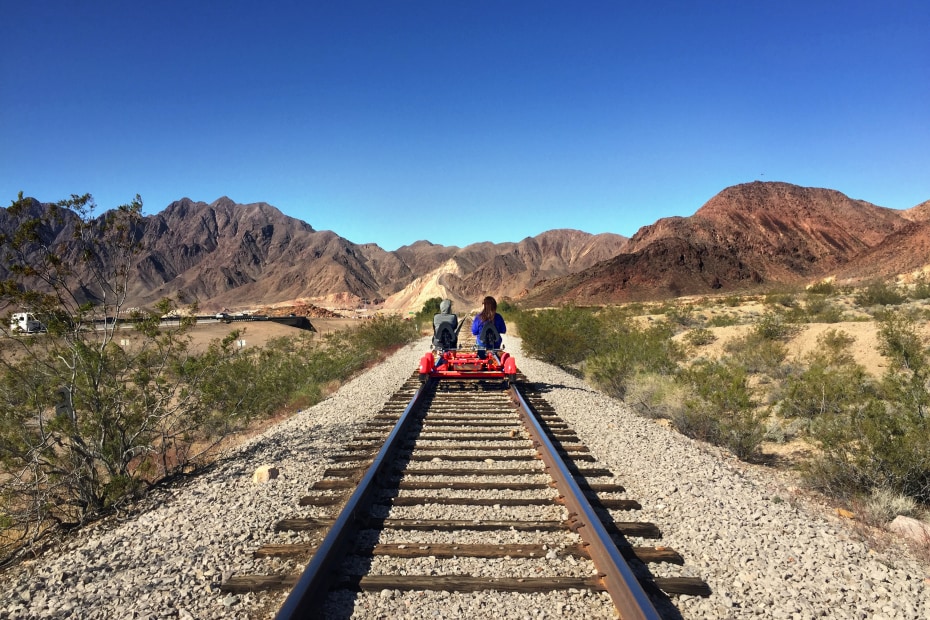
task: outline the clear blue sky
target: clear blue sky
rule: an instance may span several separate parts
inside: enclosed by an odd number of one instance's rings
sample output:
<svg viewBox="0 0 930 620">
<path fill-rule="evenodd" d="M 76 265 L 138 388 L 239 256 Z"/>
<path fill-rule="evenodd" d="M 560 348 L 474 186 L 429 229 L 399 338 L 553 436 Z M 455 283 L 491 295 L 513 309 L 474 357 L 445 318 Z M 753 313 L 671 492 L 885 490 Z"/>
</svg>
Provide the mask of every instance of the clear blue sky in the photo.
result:
<svg viewBox="0 0 930 620">
<path fill-rule="evenodd" d="M 330 229 L 356 243 L 376 242 L 388 251 L 423 238 L 444 245 L 514 241 L 557 227 L 628 235 L 663 216 L 689 215 L 726 186 L 761 179 L 830 188 L 883 206 L 906 209 L 930 198 L 930 1 L 608 1 L 604 2 L 410 0 L 257 2 L 189 0 L 56 2 L 2 0 L 0 9 L 0 198 L 7 207 L 19 191 L 47 202 L 89 191 L 103 211 L 142 195 L 146 213 L 156 213 L 182 196 L 209 203 L 224 194 L 241 203 L 265 201 L 321 230 Z"/>
</svg>

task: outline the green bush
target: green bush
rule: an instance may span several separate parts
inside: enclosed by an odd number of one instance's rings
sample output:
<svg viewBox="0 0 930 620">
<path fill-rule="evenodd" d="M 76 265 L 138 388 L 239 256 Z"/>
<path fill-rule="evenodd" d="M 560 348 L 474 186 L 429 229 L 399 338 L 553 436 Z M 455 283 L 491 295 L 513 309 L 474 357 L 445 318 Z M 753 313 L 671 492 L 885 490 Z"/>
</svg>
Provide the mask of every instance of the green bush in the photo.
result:
<svg viewBox="0 0 930 620">
<path fill-rule="evenodd" d="M 599 317 L 602 323 L 601 337 L 596 354 L 589 358 L 585 366 L 585 375 L 596 387 L 618 398 L 624 398 L 631 379 L 637 373 L 644 372 L 671 375 L 677 371 L 677 362 L 683 358 L 683 350 L 672 338 L 673 328 L 665 321 L 642 328 L 632 321 L 608 313 Z"/>
<path fill-rule="evenodd" d="M 704 328 L 698 328 L 692 330 L 685 334 L 684 339 L 690 345 L 697 347 L 705 346 L 711 344 L 717 340 L 716 335 L 711 330 Z"/>
<path fill-rule="evenodd" d="M 907 296 L 914 300 L 921 300 L 930 299 L 930 278 L 925 274 L 921 274 L 915 279 L 912 287 Z"/>
<path fill-rule="evenodd" d="M 438 297 L 434 297 L 426 300 L 421 308 L 414 317 L 414 320 L 419 329 L 433 329 L 433 317 L 440 312 L 440 306 L 442 298 Z"/>
<path fill-rule="evenodd" d="M 670 324 L 684 327 L 688 327 L 694 324 L 695 320 L 693 308 L 689 305 L 678 303 L 670 305 L 664 309 L 663 313 Z"/>
<path fill-rule="evenodd" d="M 689 395 L 688 388 L 679 381 L 674 375 L 646 372 L 639 372 L 629 381 L 624 400 L 636 411 L 647 418 L 655 418 L 674 419 L 682 408 Z"/>
<path fill-rule="evenodd" d="M 927 383 L 928 353 L 911 318 L 899 313 L 885 313 L 879 331 L 881 349 L 891 362 L 874 395 L 867 395 L 841 411 L 819 416 L 812 426 L 812 434 L 821 449 L 820 455 L 808 465 L 807 475 L 814 485 L 830 493 L 843 496 L 867 494 L 874 489 L 893 491 L 924 503 L 930 502 L 930 417 L 928 413 L 928 387 Z"/>
<path fill-rule="evenodd" d="M 818 295 L 831 296 L 837 294 L 837 288 L 833 282 L 826 281 L 822 281 L 812 285 L 807 288 L 807 292 L 814 295 Z"/>
<path fill-rule="evenodd" d="M 907 298 L 902 294 L 895 285 L 882 281 L 874 281 L 869 284 L 855 296 L 855 302 L 861 307 L 866 308 L 874 306 L 894 306 L 902 304 Z"/>
<path fill-rule="evenodd" d="M 864 369 L 857 365 L 844 365 L 836 366 L 821 358 L 816 358 L 800 374 L 788 378 L 783 397 L 779 404 L 779 411 L 783 417 L 799 417 L 809 419 L 828 414 L 835 415 L 862 404 L 864 400 L 871 397 L 868 376 Z"/>
<path fill-rule="evenodd" d="M 763 304 L 780 306 L 787 309 L 796 308 L 799 304 L 795 294 L 793 293 L 788 293 L 779 292 L 775 293 L 770 293 L 765 296 Z"/>
<path fill-rule="evenodd" d="M 798 333 L 799 327 L 788 322 L 783 315 L 775 312 L 766 312 L 753 326 L 752 332 L 759 340 L 784 341 L 788 340 Z"/>
<path fill-rule="evenodd" d="M 700 400 L 689 400 L 684 402 L 682 406 L 671 409 L 669 418 L 677 431 L 686 436 L 715 445 L 722 445 L 722 434 L 719 416 L 708 403 Z"/>
<path fill-rule="evenodd" d="M 517 319 L 524 350 L 527 354 L 546 362 L 565 368 L 571 368 L 595 353 L 601 340 L 601 324 L 591 310 L 568 306 L 560 309 L 550 309 L 523 313 Z"/>
<path fill-rule="evenodd" d="M 716 315 L 710 318 L 707 322 L 707 327 L 725 327 L 739 324 L 739 319 L 735 316 L 727 314 L 723 314 L 719 315 Z"/>
<path fill-rule="evenodd" d="M 363 349 L 373 351 L 388 351 L 404 345 L 414 340 L 418 337 L 417 327 L 412 322 L 403 320 L 399 315 L 378 315 L 362 323 L 353 333 L 353 337 Z"/>
<path fill-rule="evenodd" d="M 502 298 L 498 304 L 498 312 L 502 314 L 502 316 L 511 315 L 515 314 L 520 312 L 520 308 L 516 305 L 508 298 Z"/>
<path fill-rule="evenodd" d="M 726 343 L 724 349 L 730 358 L 732 364 L 740 366 L 747 372 L 751 374 L 760 374 L 775 378 L 783 377 L 787 371 L 784 362 L 787 356 L 787 348 L 785 344 L 776 340 L 760 337 L 757 332 L 751 332 L 741 337 L 736 338 Z"/>
<path fill-rule="evenodd" d="M 728 448 L 740 459 L 751 460 L 757 456 L 765 434 L 764 415 L 758 412 L 748 381 L 748 375 L 742 367 L 720 362 L 708 361 L 695 363 L 680 376 L 693 389 L 694 397 L 688 404 L 689 416 L 685 423 L 693 427 L 697 422 L 703 425 L 701 431 L 710 435 L 711 440 Z"/>
<path fill-rule="evenodd" d="M 857 410 L 841 415 L 822 416 L 812 424 L 812 435 L 821 448 L 820 455 L 807 465 L 807 477 L 814 486 L 832 494 L 843 497 L 868 493 L 872 489 L 887 489 L 913 498 L 924 503 L 930 502 L 930 424 L 925 418 L 897 407 L 890 407 L 887 401 L 872 398 Z"/>
<path fill-rule="evenodd" d="M 808 322 L 829 323 L 836 323 L 843 320 L 843 311 L 829 302 L 825 296 L 819 295 L 808 294 L 805 300 L 803 309 L 804 321 Z"/>
</svg>

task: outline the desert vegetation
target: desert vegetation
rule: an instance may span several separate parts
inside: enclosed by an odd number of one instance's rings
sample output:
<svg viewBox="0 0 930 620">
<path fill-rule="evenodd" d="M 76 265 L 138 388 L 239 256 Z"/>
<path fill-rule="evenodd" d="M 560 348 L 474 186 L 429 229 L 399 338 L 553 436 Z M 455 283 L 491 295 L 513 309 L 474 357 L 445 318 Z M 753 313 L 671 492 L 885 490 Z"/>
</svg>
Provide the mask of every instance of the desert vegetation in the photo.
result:
<svg viewBox="0 0 930 620">
<path fill-rule="evenodd" d="M 133 283 L 129 267 L 138 248 L 133 226 L 143 206 L 138 198 L 98 221 L 92 218 L 93 200 L 80 195 L 37 212 L 21 197 L 9 209 L 22 222 L 16 230 L 1 232 L 12 277 L 0 284 L 6 328 L 12 313 L 26 307 L 44 322 L 45 332 L 25 334 L 2 330 L 0 357 L 0 558 L 58 527 L 72 527 L 128 504 L 154 485 L 201 468 L 217 458 L 218 450 L 229 438 L 283 409 L 313 405 L 341 381 L 418 335 L 413 324 L 392 316 L 373 318 L 352 329 L 313 338 L 308 335 L 273 340 L 261 347 L 239 348 L 240 331 L 233 330 L 204 349 L 191 347 L 192 311 L 167 298 L 151 309 L 127 308 L 126 300 Z M 63 209 L 81 216 L 71 235 L 80 251 L 72 255 L 48 242 L 51 232 L 63 222 Z M 76 276 L 78 263 L 91 279 Z M 162 317 L 178 318 L 167 327 Z"/>
<path fill-rule="evenodd" d="M 871 282 L 855 289 L 824 282 L 806 289 L 782 289 L 762 295 L 693 299 L 602 308 L 567 307 L 514 313 L 526 353 L 584 376 L 593 386 L 625 401 L 644 416 L 665 420 L 686 435 L 726 448 L 742 460 L 771 463 L 780 446 L 790 443 L 796 447 L 788 464 L 800 471 L 811 487 L 863 507 L 880 520 L 889 514 L 915 514 L 930 504 L 930 354 L 924 329 L 928 315 L 926 277 L 919 277 L 906 286 L 891 282 Z M 856 339 L 849 332 L 856 326 L 867 326 L 873 330 L 882 367 L 854 354 Z"/>
</svg>

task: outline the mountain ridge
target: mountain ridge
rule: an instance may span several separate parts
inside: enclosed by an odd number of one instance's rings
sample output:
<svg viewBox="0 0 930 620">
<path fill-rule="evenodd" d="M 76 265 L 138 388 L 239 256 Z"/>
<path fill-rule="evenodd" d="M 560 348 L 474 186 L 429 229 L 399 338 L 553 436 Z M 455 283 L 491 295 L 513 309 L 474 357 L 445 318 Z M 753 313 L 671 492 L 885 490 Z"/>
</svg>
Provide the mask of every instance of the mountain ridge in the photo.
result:
<svg viewBox="0 0 930 620">
<path fill-rule="evenodd" d="M 786 183 L 758 181 L 724 188 L 691 215 L 666 218 L 637 230 L 622 253 L 593 268 L 545 282 L 521 298 L 529 307 L 563 303 L 596 304 L 745 290 L 773 284 L 797 284 L 837 275 L 847 280 L 880 277 L 892 277 L 929 267 L 924 228 L 930 216 L 930 200 L 903 212 L 847 197 L 836 190 L 802 187 Z"/>
<path fill-rule="evenodd" d="M 331 308 L 351 308 L 371 301 L 388 311 L 416 311 L 431 297 L 448 297 L 460 307 L 474 307 L 485 294 L 521 300 L 529 307 L 567 303 L 597 304 L 697 294 L 746 290 L 778 283 L 802 283 L 830 276 L 850 280 L 901 275 L 930 268 L 930 200 L 900 212 L 849 197 L 836 190 L 759 181 L 724 188 L 690 215 L 661 218 L 628 238 L 612 233 L 592 234 L 568 228 L 552 230 L 514 242 L 444 246 L 421 240 L 389 252 L 374 243 L 356 244 L 329 230 L 319 230 L 265 202 L 239 204 L 224 195 L 208 204 L 185 198 L 172 202 L 162 212 L 142 217 L 136 232 L 141 251 L 134 265 L 136 276 L 130 295 L 132 305 L 147 306 L 172 295 L 184 303 L 196 301 L 206 311 L 299 301 Z M 74 224 L 65 217 L 61 223 L 42 232 L 64 248 Z M 16 226 L 5 209 L 0 210 L 0 232 Z M 28 211 L 34 215 L 39 208 L 37 200 Z M 0 278 L 10 275 L 0 264 Z"/>
</svg>

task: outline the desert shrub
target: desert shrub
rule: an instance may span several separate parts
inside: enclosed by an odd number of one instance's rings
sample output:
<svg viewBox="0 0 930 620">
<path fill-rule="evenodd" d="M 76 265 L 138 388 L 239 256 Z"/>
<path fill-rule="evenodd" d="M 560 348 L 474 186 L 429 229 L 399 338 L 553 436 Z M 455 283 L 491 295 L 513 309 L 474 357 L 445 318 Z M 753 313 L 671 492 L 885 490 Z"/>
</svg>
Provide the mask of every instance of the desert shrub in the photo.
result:
<svg viewBox="0 0 930 620">
<path fill-rule="evenodd" d="M 409 321 L 404 321 L 399 315 L 378 315 L 362 323 L 353 333 L 353 337 L 363 349 L 374 351 L 386 351 L 397 348 L 412 341 L 418 337 L 417 329 L 414 324 Z"/>
<path fill-rule="evenodd" d="M 94 218 L 95 203 L 90 195 L 76 196 L 53 205 L 38 204 L 21 196 L 7 209 L 8 227 L 0 235 L 8 275 L 0 285 L 0 301 L 4 307 L 26 307 L 48 320 L 49 332 L 40 337 L 20 338 L 13 334 L 0 334 L 4 348 L 15 347 L 17 356 L 0 355 L 0 497 L 4 499 L 3 512 L 27 542 L 52 523 L 78 524 L 127 501 L 149 485 L 187 469 L 202 450 L 210 448 L 220 439 L 213 413 L 198 397 L 215 376 L 216 364 L 208 364 L 188 348 L 193 319 L 182 316 L 174 326 L 162 327 L 160 318 L 180 310 L 174 301 L 164 300 L 149 311 L 129 310 L 126 301 L 134 286 L 132 265 L 139 252 L 137 235 L 142 206 L 140 198 Z M 68 245 L 54 244 L 54 233 L 64 225 L 73 229 Z M 129 317 L 133 322 L 131 330 L 118 325 Z M 133 345 L 121 344 L 130 334 Z"/>
<path fill-rule="evenodd" d="M 851 363 L 854 359 L 849 351 L 850 346 L 855 343 L 855 338 L 843 331 L 831 328 L 822 333 L 817 340 L 818 350 L 828 357 L 831 362 L 835 364 Z"/>
<path fill-rule="evenodd" d="M 645 417 L 656 418 L 672 419 L 683 406 L 685 401 L 689 396 L 687 388 L 672 375 L 646 372 L 638 372 L 629 382 L 625 397 L 625 401 L 636 411 Z"/>
<path fill-rule="evenodd" d="M 808 464 L 806 474 L 813 486 L 835 495 L 845 497 L 862 494 L 876 488 L 887 489 L 925 503 L 930 501 L 930 424 L 927 419 L 896 407 L 889 407 L 889 403 L 876 398 L 868 401 L 854 411 L 838 415 L 820 416 L 812 425 L 812 435 L 821 449 L 820 455 Z"/>
<path fill-rule="evenodd" d="M 909 299 L 918 300 L 930 299 L 930 278 L 925 274 L 921 274 L 914 280 L 913 285 L 908 293 Z"/>
<path fill-rule="evenodd" d="M 503 315 L 514 314 L 519 312 L 520 310 L 518 306 L 514 304 L 509 298 L 504 298 L 499 301 L 498 306 L 498 312 Z"/>
<path fill-rule="evenodd" d="M 729 448 L 739 459 L 750 460 L 757 455 L 765 434 L 764 415 L 758 411 L 750 388 L 746 371 L 739 366 L 716 361 L 696 363 L 682 373 L 681 377 L 693 391 L 694 397 L 688 404 L 690 419 L 685 420 L 686 424 L 704 424 L 705 430 L 717 435 L 715 442 Z M 715 418 L 715 424 L 707 425 L 707 417 Z"/>
<path fill-rule="evenodd" d="M 704 328 L 691 329 L 684 337 L 684 339 L 687 343 L 693 346 L 698 347 L 709 345 L 717 340 L 716 335 L 711 330 Z"/>
<path fill-rule="evenodd" d="M 836 323 L 842 321 L 843 317 L 843 313 L 841 309 L 831 304 L 825 296 L 810 294 L 806 297 L 803 308 L 804 318 L 805 322 Z"/>
<path fill-rule="evenodd" d="M 854 339 L 844 332 L 831 329 L 818 336 L 817 347 L 805 357 L 803 369 L 787 378 L 779 408 L 783 416 L 810 419 L 823 414 L 836 414 L 860 405 L 874 394 L 872 383 L 863 367 L 855 363 L 849 349 Z"/>
<path fill-rule="evenodd" d="M 561 308 L 522 313 L 517 319 L 524 350 L 527 354 L 546 362 L 565 368 L 570 368 L 594 354 L 601 340 L 601 324 L 591 310 L 583 309 L 571 306 Z"/>
<path fill-rule="evenodd" d="M 626 315 L 631 316 L 636 316 L 641 315 L 645 313 L 647 307 L 645 303 L 641 302 L 633 302 L 624 305 L 621 309 Z"/>
<path fill-rule="evenodd" d="M 911 497 L 897 493 L 888 489 L 873 489 L 865 504 L 866 510 L 871 520 L 876 523 L 881 524 L 889 522 L 898 516 L 915 516 L 919 514 L 919 507 L 917 502 Z"/>
<path fill-rule="evenodd" d="M 786 341 L 796 335 L 799 330 L 798 326 L 792 324 L 785 320 L 784 315 L 774 312 L 766 312 L 753 326 L 752 333 L 759 339 L 763 340 L 780 341 Z"/>
<path fill-rule="evenodd" d="M 795 294 L 793 293 L 775 292 L 767 294 L 764 298 L 763 303 L 770 305 L 780 306 L 787 309 L 791 309 L 797 307 L 799 303 Z"/>
<path fill-rule="evenodd" d="M 838 414 L 860 404 L 871 396 L 867 374 L 863 368 L 857 365 L 834 365 L 822 358 L 816 358 L 799 375 L 788 377 L 782 399 L 779 404 L 779 412 L 786 417 L 797 417 L 810 419 L 827 414 Z"/>
<path fill-rule="evenodd" d="M 879 319 L 879 345 L 881 353 L 890 359 L 897 369 L 909 371 L 921 376 L 927 374 L 928 362 L 928 354 L 922 338 L 916 330 L 916 326 L 912 317 L 902 313 L 883 313 Z"/>
<path fill-rule="evenodd" d="M 869 284 L 855 296 L 855 302 L 861 307 L 866 308 L 874 306 L 894 306 L 902 304 L 907 298 L 902 294 L 895 285 L 882 281 L 874 281 Z"/>
<path fill-rule="evenodd" d="M 432 323 L 434 315 L 440 312 L 441 297 L 434 297 L 426 300 L 421 308 L 414 317 L 414 320 L 419 329 L 432 329 L 433 323 Z"/>
<path fill-rule="evenodd" d="M 710 318 L 707 322 L 707 327 L 725 327 L 739 324 L 739 320 L 736 316 L 727 314 L 723 314 L 719 315 L 716 315 Z"/>
<path fill-rule="evenodd" d="M 788 440 L 788 434 L 786 431 L 786 425 L 784 421 L 779 419 L 770 419 L 766 424 L 763 439 L 768 442 L 783 444 Z"/>
<path fill-rule="evenodd" d="M 786 370 L 783 365 L 787 355 L 787 346 L 779 341 L 761 337 L 755 332 L 751 332 L 741 337 L 736 338 L 726 343 L 724 349 L 734 365 L 739 365 L 747 372 L 751 374 L 762 374 L 772 377 L 780 377 L 784 375 Z"/>
<path fill-rule="evenodd" d="M 669 418 L 676 430 L 686 436 L 715 445 L 720 445 L 722 432 L 719 417 L 708 402 L 693 398 L 686 401 L 679 407 L 672 408 L 669 412 Z"/>
<path fill-rule="evenodd" d="M 764 436 L 764 440 L 775 443 L 786 443 L 796 438 L 807 434 L 809 427 L 809 422 L 805 420 L 787 420 L 773 417 L 769 419 L 766 425 Z"/>
<path fill-rule="evenodd" d="M 671 338 L 674 329 L 666 322 L 656 323 L 642 329 L 629 320 L 608 313 L 599 317 L 602 322 L 601 337 L 596 354 L 589 358 L 585 367 L 585 375 L 596 387 L 616 397 L 624 398 L 631 379 L 637 372 L 643 372 L 670 375 L 676 373 L 678 361 L 684 356 L 681 347 Z"/>
<path fill-rule="evenodd" d="M 688 327 L 694 324 L 696 320 L 694 316 L 693 308 L 689 305 L 679 303 L 669 305 L 663 312 L 663 313 L 670 324 L 684 327 Z"/>
<path fill-rule="evenodd" d="M 895 407 L 922 419 L 930 419 L 930 354 L 921 336 L 917 331 L 914 319 L 902 313 L 886 313 L 879 322 L 879 346 L 882 354 L 889 358 L 890 363 L 881 383 L 884 395 Z"/>
<path fill-rule="evenodd" d="M 874 395 L 838 413 L 820 416 L 812 425 L 812 435 L 821 448 L 821 455 L 811 463 L 808 469 L 808 478 L 817 486 L 837 495 L 865 494 L 873 489 L 882 489 L 905 495 L 925 503 L 930 501 L 930 418 L 927 414 L 928 402 L 927 375 L 928 353 L 909 316 L 898 313 L 885 313 L 879 331 L 881 351 L 889 358 L 890 364 Z"/>
<path fill-rule="evenodd" d="M 814 295 L 818 295 L 829 296 L 837 294 L 837 288 L 833 282 L 827 281 L 822 281 L 812 285 L 807 288 L 807 292 Z"/>
</svg>

